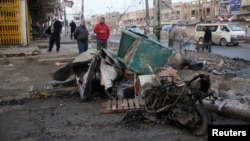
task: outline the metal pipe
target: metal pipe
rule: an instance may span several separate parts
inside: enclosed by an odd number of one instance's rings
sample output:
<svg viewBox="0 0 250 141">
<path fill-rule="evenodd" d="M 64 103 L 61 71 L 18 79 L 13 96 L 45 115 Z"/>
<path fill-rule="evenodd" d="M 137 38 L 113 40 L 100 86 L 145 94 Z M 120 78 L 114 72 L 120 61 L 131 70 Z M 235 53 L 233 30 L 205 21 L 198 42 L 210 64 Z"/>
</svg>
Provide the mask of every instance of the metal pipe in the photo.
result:
<svg viewBox="0 0 250 141">
<path fill-rule="evenodd" d="M 22 32 L 22 45 L 25 46 L 27 45 L 27 36 L 26 21 L 26 9 L 25 11 L 26 7 L 26 0 L 21 0 L 20 3 L 21 11 L 21 15 L 22 19 L 21 17 Z"/>
</svg>

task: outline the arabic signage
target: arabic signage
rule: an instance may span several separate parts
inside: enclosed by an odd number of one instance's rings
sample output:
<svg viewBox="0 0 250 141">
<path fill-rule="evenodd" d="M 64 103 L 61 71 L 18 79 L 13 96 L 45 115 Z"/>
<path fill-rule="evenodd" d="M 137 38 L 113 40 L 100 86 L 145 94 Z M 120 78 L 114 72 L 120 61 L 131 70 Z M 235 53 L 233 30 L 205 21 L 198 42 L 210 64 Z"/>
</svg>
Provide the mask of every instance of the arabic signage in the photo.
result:
<svg viewBox="0 0 250 141">
<path fill-rule="evenodd" d="M 237 15 L 240 11 L 240 6 L 241 0 L 231 0 L 230 9 L 232 15 Z"/>
<path fill-rule="evenodd" d="M 168 8 L 172 9 L 173 8 L 172 5 L 172 0 L 160 0 L 160 4 L 162 8 Z"/>
</svg>

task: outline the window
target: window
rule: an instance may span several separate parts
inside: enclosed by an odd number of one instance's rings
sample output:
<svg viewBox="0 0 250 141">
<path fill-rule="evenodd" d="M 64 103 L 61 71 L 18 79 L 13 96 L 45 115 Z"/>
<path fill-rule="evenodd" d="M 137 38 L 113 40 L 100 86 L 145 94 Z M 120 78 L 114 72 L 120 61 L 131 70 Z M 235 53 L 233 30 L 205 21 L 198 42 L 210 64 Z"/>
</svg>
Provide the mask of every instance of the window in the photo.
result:
<svg viewBox="0 0 250 141">
<path fill-rule="evenodd" d="M 176 19 L 180 19 L 180 11 L 176 11 Z"/>
<path fill-rule="evenodd" d="M 210 30 L 213 32 L 215 32 L 217 30 L 218 26 L 216 25 L 211 25 L 213 26 L 209 26 Z"/>
<path fill-rule="evenodd" d="M 243 29 L 237 24 L 228 24 L 229 28 L 233 31 L 243 31 Z"/>
<path fill-rule="evenodd" d="M 221 31 L 225 31 L 225 26 L 221 25 L 220 28 Z"/>
<path fill-rule="evenodd" d="M 191 13 L 191 17 L 195 17 L 195 10 L 192 10 Z"/>
<path fill-rule="evenodd" d="M 168 19 L 169 17 L 169 13 L 165 13 L 164 15 L 165 19 Z"/>
<path fill-rule="evenodd" d="M 210 30 L 212 31 L 210 32 L 215 32 L 217 30 L 218 26 L 216 25 L 208 25 Z M 204 31 L 204 30 L 206 26 L 207 25 L 199 25 L 198 27 L 197 25 L 196 31 Z"/>
<path fill-rule="evenodd" d="M 204 31 L 204 28 L 203 30 L 204 26 L 200 26 L 202 25 L 198 26 L 197 25 L 196 31 Z"/>
<path fill-rule="evenodd" d="M 210 8 L 207 8 L 206 15 L 208 15 L 209 17 L 210 13 Z"/>
</svg>

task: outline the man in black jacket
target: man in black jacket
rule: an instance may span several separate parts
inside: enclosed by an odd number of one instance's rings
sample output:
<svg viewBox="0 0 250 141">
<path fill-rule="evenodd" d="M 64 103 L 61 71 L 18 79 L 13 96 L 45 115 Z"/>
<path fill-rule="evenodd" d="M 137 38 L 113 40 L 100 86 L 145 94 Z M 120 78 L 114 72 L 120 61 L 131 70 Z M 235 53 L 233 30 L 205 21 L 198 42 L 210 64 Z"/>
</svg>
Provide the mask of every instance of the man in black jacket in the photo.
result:
<svg viewBox="0 0 250 141">
<path fill-rule="evenodd" d="M 51 18 L 51 24 L 50 29 L 51 33 L 49 43 L 49 47 L 48 52 L 51 52 L 55 41 L 56 44 L 57 49 L 56 47 L 57 52 L 59 52 L 60 48 L 60 36 L 62 28 L 61 22 L 57 20 L 55 15 L 53 15 L 49 18 Z"/>
<path fill-rule="evenodd" d="M 206 50 L 207 48 L 210 53 L 211 51 L 212 37 L 212 33 L 209 27 L 207 26 L 205 29 L 204 40 L 205 45 L 206 43 Z"/>
<path fill-rule="evenodd" d="M 74 36 L 73 38 L 73 34 L 76 28 L 76 25 L 74 21 L 70 21 L 72 22 L 68 25 L 71 27 L 71 32 L 70 36 L 73 41 Z"/>
</svg>

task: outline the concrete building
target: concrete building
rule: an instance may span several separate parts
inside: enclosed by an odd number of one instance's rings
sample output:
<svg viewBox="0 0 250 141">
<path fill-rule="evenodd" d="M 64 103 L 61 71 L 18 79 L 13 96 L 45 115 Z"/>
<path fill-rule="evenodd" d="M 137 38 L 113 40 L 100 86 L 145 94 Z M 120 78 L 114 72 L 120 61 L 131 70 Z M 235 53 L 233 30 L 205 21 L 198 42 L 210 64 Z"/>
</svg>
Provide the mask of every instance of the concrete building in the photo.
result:
<svg viewBox="0 0 250 141">
<path fill-rule="evenodd" d="M 221 22 L 235 22 L 240 24 L 246 31 L 248 39 L 250 36 L 250 31 L 249 27 L 250 17 L 250 1 L 244 0 L 241 1 L 239 11 L 233 11 L 231 3 L 231 0 L 195 0 L 187 2 L 177 2 L 173 3 L 173 9 L 167 8 L 162 8 L 160 12 L 161 14 L 161 24 L 163 25 L 175 23 L 178 23 L 182 25 L 188 25 L 182 28 L 192 31 L 195 25 L 200 22 L 204 23 Z M 130 12 L 121 15 L 121 19 L 119 22 L 119 27 L 135 26 L 142 27 L 146 27 L 145 14 L 145 9 L 141 10 Z M 150 25 L 151 27 L 153 22 L 154 16 L 154 9 L 150 7 L 149 11 Z"/>
<path fill-rule="evenodd" d="M 247 39 L 246 38 L 247 42 L 250 42 L 250 1 L 248 0 L 242 0 L 241 3 L 240 13 L 238 14 L 238 18 L 241 22 L 241 25 L 245 28 Z"/>
</svg>

